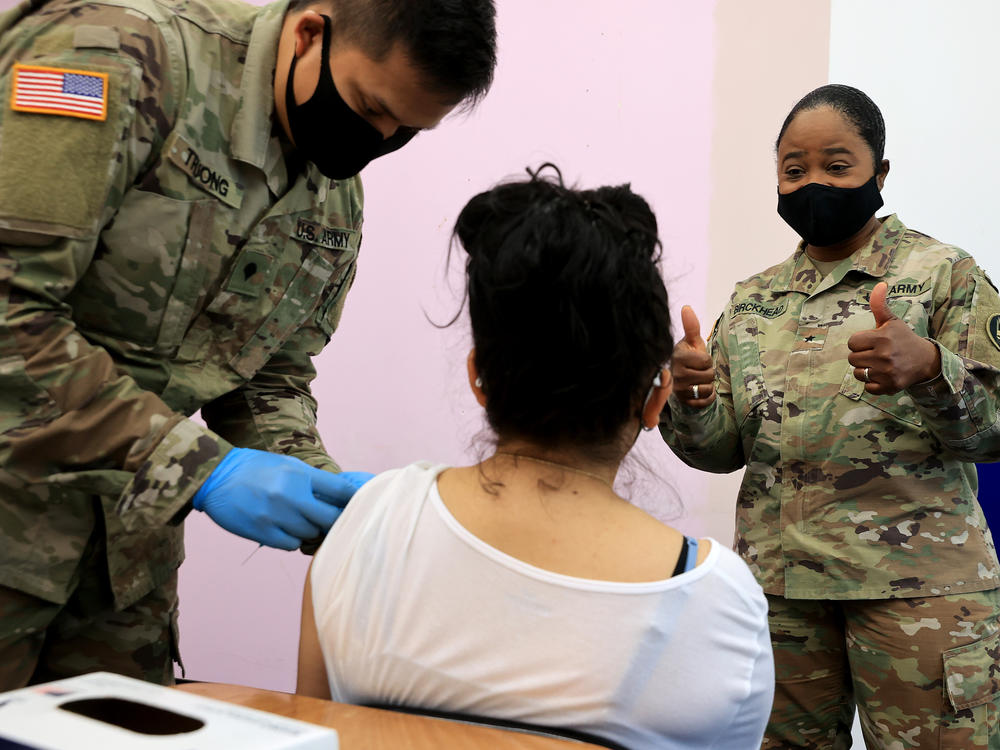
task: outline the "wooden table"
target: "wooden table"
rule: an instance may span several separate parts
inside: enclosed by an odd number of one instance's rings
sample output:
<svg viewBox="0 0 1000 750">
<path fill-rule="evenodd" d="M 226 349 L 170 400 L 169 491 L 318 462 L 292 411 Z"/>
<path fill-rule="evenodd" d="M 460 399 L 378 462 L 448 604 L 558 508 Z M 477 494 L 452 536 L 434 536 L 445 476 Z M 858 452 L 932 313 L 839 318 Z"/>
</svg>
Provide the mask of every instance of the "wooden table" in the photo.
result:
<svg viewBox="0 0 1000 750">
<path fill-rule="evenodd" d="M 404 713 L 364 707 L 242 686 L 216 683 L 186 683 L 176 687 L 180 690 L 337 729 L 342 750 L 425 750 L 444 748 L 462 750 L 586 750 L 598 747 L 588 743 L 545 737 L 514 731 Z"/>
</svg>

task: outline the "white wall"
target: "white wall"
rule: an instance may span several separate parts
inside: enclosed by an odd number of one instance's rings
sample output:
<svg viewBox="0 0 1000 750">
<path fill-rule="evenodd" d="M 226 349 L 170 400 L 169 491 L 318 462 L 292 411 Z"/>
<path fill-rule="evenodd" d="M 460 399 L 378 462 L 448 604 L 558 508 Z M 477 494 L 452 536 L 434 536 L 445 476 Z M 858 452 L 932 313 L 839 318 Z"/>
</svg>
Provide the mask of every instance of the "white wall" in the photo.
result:
<svg viewBox="0 0 1000 750">
<path fill-rule="evenodd" d="M 906 225 L 969 251 L 996 282 L 1000 279 L 1000 245 L 996 237 L 997 178 L 1000 174 L 1000 105 L 996 96 L 1000 57 L 995 31 L 1000 27 L 1000 3 L 993 0 L 831 0 L 830 82 L 852 85 L 866 92 L 882 110 L 887 130 L 885 157 L 892 163 L 883 193 L 887 211 L 896 212 Z M 854 727 L 855 743 L 863 745 L 857 720 Z"/>
<path fill-rule="evenodd" d="M 986 0 L 833 0 L 831 8 L 830 81 L 852 85 L 864 90 L 882 110 L 887 126 L 886 156 L 892 165 L 884 192 L 887 210 L 896 212 L 906 225 L 969 251 L 996 282 L 1000 281 L 1000 245 L 996 233 L 1000 170 L 1000 101 L 997 96 L 1000 69 L 1000 46 L 997 42 L 997 30 L 1000 26 L 1000 1 Z"/>
</svg>

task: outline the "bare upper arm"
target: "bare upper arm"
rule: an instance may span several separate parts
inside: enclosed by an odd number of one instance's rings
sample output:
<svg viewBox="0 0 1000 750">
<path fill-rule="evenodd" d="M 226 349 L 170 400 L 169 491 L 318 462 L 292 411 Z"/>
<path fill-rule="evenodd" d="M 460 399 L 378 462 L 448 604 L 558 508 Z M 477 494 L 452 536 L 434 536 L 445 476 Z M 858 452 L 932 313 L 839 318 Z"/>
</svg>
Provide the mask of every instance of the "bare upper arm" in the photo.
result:
<svg viewBox="0 0 1000 750">
<path fill-rule="evenodd" d="M 312 600 L 311 568 L 306 577 L 304 586 L 298 660 L 298 669 L 296 689 L 297 694 L 326 699 L 330 699 L 331 695 L 325 663 L 319 641 Z"/>
</svg>

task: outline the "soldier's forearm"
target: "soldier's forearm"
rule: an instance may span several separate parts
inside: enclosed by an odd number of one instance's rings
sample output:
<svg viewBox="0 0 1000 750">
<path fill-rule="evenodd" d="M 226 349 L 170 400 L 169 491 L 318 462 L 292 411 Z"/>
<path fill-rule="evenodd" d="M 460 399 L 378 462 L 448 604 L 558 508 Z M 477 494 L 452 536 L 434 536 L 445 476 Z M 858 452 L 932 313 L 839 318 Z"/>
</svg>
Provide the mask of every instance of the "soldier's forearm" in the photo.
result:
<svg viewBox="0 0 1000 750">
<path fill-rule="evenodd" d="M 660 419 L 660 431 L 665 441 L 682 461 L 693 468 L 714 473 L 728 473 L 742 468 L 745 464 L 739 433 L 725 394 L 721 394 L 713 403 L 701 409 L 686 407 L 672 396 Z"/>
</svg>

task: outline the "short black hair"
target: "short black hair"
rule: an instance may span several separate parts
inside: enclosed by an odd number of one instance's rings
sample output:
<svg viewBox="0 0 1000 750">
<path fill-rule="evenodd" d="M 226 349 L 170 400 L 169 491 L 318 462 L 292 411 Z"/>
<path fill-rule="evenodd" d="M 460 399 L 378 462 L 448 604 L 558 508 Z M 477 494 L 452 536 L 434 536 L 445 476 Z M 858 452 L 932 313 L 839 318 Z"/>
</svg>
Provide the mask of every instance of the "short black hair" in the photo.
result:
<svg viewBox="0 0 1000 750">
<path fill-rule="evenodd" d="M 375 60 L 383 60 L 396 42 L 402 42 L 415 67 L 426 76 L 428 84 L 455 102 L 476 105 L 485 95 L 491 86 L 496 62 L 495 0 L 291 0 L 289 12 L 317 5 L 326 6 L 333 14 L 333 36 L 334 40 L 351 39 Z"/>
<path fill-rule="evenodd" d="M 815 89 L 804 96 L 797 102 L 784 120 L 775 143 L 776 152 L 781 140 L 795 116 L 801 112 L 828 106 L 842 114 L 847 121 L 853 125 L 872 151 L 876 175 L 881 171 L 885 145 L 885 123 L 881 112 L 876 104 L 863 92 L 853 87 L 841 84 L 828 84 Z"/>
<path fill-rule="evenodd" d="M 530 173 L 530 180 L 502 184 L 472 198 L 457 219 L 454 236 L 466 251 L 467 294 L 476 365 L 486 398 L 487 420 L 500 439 L 523 439 L 555 449 L 569 449 L 594 458 L 621 458 L 624 426 L 639 414 L 655 375 L 669 360 L 673 349 L 667 293 L 659 269 L 660 247 L 655 216 L 646 201 L 625 185 L 579 190 L 564 186 L 559 169 L 547 164 Z"/>
</svg>

